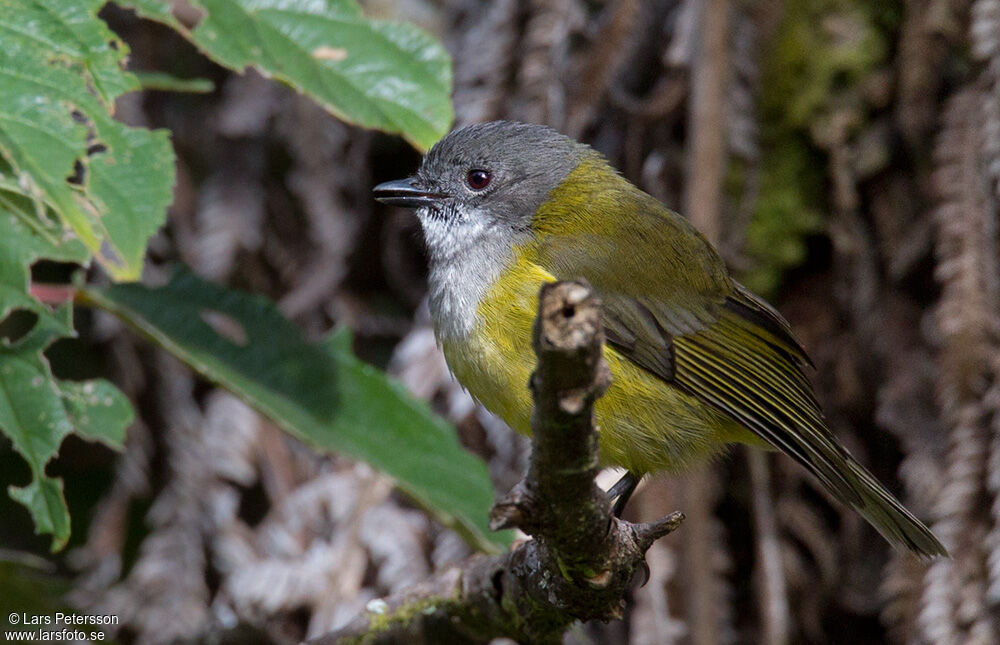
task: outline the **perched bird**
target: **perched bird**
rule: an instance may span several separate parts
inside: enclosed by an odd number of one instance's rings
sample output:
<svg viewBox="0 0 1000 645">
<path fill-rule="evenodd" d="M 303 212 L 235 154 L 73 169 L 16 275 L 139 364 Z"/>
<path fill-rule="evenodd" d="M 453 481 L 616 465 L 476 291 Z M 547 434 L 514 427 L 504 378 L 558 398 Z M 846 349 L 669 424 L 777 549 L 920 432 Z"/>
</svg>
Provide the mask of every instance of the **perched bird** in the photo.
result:
<svg viewBox="0 0 1000 645">
<path fill-rule="evenodd" d="M 890 542 L 926 556 L 947 553 L 937 538 L 853 458 L 829 430 L 803 368 L 810 362 L 782 315 L 732 278 L 718 254 L 688 221 L 627 181 L 597 151 L 543 126 L 500 121 L 457 129 L 431 148 L 414 177 L 377 185 L 376 200 L 417 210 L 429 253 L 429 303 L 436 334 L 454 376 L 485 406 L 521 433 L 530 433 L 531 398 L 526 384 L 536 362 L 530 342 L 540 286 L 546 282 L 583 277 L 602 300 L 606 339 L 605 356 L 614 380 L 595 406 L 602 462 L 623 467 L 630 473 L 612 489 L 622 505 L 644 473 L 679 470 L 722 451 L 731 442 L 780 449 L 804 466 L 838 499 L 855 509 Z"/>
</svg>

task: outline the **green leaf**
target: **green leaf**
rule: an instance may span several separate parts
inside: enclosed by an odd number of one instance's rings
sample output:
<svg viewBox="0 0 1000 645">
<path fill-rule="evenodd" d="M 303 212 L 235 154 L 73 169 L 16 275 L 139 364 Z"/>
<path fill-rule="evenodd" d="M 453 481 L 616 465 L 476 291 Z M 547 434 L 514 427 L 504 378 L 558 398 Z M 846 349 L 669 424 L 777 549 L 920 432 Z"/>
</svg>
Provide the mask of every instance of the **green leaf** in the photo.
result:
<svg viewBox="0 0 1000 645">
<path fill-rule="evenodd" d="M 250 66 L 305 93 L 341 119 L 367 127 L 401 134 L 424 151 L 448 131 L 453 117 L 450 99 L 452 76 L 450 58 L 445 49 L 429 35 L 412 25 L 364 18 L 355 0 L 192 0 L 191 4 L 204 11 L 201 21 L 189 32 L 170 14 L 169 3 L 158 0 L 123 0 L 122 4 L 136 8 L 140 15 L 166 23 L 181 32 L 216 62 L 239 72 Z"/>
<path fill-rule="evenodd" d="M 42 258 L 86 264 L 89 254 L 79 241 L 74 239 L 63 241 L 58 238 L 63 234 L 60 226 L 35 218 L 30 200 L 20 195 L 7 192 L 0 185 L 0 228 L 5 232 L 0 238 L 0 320 L 4 319 L 13 309 L 24 309 L 41 316 L 50 316 L 52 311 L 29 295 L 30 265 Z M 72 334 L 72 329 L 67 327 L 66 334 Z"/>
<path fill-rule="evenodd" d="M 33 554 L 4 549 L 0 549 L 0 588 L 3 592 L 0 596 L 0 616 L 8 616 L 12 613 L 22 614 L 51 615 L 59 611 L 68 614 L 73 610 L 63 600 L 73 588 L 68 579 L 64 578 L 57 572 L 54 564 Z M 8 627 L 8 635 L 12 627 Z"/>
<path fill-rule="evenodd" d="M 57 572 L 54 564 L 45 559 L 29 553 L 0 549 L 0 589 L 5 590 L 0 596 L 0 616 L 8 616 L 12 613 L 22 614 L 50 615 L 59 610 L 68 614 L 71 610 L 62 599 L 73 589 L 69 581 Z"/>
<path fill-rule="evenodd" d="M 17 344 L 0 343 L 0 427 L 11 440 L 14 448 L 28 463 L 33 478 L 25 487 L 9 486 L 8 493 L 31 512 L 38 533 L 47 533 L 53 535 L 52 550 L 57 550 L 64 546 L 70 535 L 70 521 L 63 494 L 63 480 L 50 477 L 45 473 L 46 464 L 55 456 L 64 437 L 74 430 L 74 423 L 80 424 L 77 429 L 87 438 L 99 438 L 114 447 L 120 447 L 125 427 L 132 421 L 132 412 L 123 395 L 104 381 L 90 381 L 81 383 L 61 382 L 54 379 L 42 351 L 56 338 L 66 335 L 66 329 L 72 329 L 69 308 L 65 307 L 48 317 L 39 319 L 39 323 Z"/>
<path fill-rule="evenodd" d="M 129 127 L 110 118 L 116 96 L 139 88 L 136 78 L 122 69 L 129 50 L 95 15 L 104 0 L 0 0 L 0 145 L 0 153 L 16 186 L 35 202 L 34 212 L 41 213 L 48 207 L 69 226 L 115 279 L 135 279 L 140 275 L 147 240 L 163 223 L 174 179 L 173 154 L 167 134 Z"/>
<path fill-rule="evenodd" d="M 134 77 L 123 70 L 122 63 L 127 52 L 122 41 L 99 20 L 95 19 L 96 12 L 107 0 L 1 0 L 0 5 L 0 33 L 4 33 L 4 41 L 45 57 L 43 62 L 82 74 L 106 107 L 110 109 L 115 98 L 124 93 L 138 89 L 138 85 Z"/>
<path fill-rule="evenodd" d="M 83 300 L 116 314 L 209 379 L 232 391 L 292 434 L 321 449 L 333 451 L 363 460 L 395 478 L 400 488 L 439 519 L 479 548 L 493 550 L 509 541 L 508 535 L 489 532 L 487 516 L 494 492 L 483 462 L 462 448 L 452 428 L 385 375 L 353 357 L 340 334 L 331 335 L 324 344 L 308 344 L 298 330 L 264 298 L 228 290 L 201 280 L 185 270 L 179 270 L 166 286 L 155 288 L 132 283 L 84 291 Z"/>
<path fill-rule="evenodd" d="M 60 381 L 59 387 L 64 406 L 75 429 L 76 434 L 90 441 L 99 441 L 112 448 L 120 448 L 124 443 L 126 427 L 130 424 L 134 416 L 132 407 L 127 397 L 111 383 L 102 379 L 95 379 L 82 382 Z"/>
<path fill-rule="evenodd" d="M 121 445 L 125 428 L 132 418 L 131 407 L 123 395 L 105 381 L 63 382 L 54 379 L 42 352 L 56 338 L 75 335 L 69 306 L 53 311 L 29 295 L 30 266 L 40 259 L 87 264 L 90 254 L 76 238 L 66 239 L 66 231 L 45 211 L 40 218 L 31 200 L 16 191 L 18 187 L 0 178 L 0 228 L 5 232 L 0 238 L 0 321 L 17 308 L 35 313 L 39 322 L 15 345 L 0 341 L 0 431 L 9 436 L 15 449 L 28 463 L 33 478 L 25 487 L 8 487 L 9 495 L 30 510 L 38 532 L 51 534 L 53 551 L 61 548 L 69 537 L 70 523 L 63 495 L 63 482 L 45 475 L 45 466 L 56 453 L 65 435 L 75 430 L 88 439 L 98 439 L 113 447 Z"/>
<path fill-rule="evenodd" d="M 353 455 L 394 476 L 400 487 L 424 507 L 430 509 L 445 524 L 459 530 L 473 546 L 485 550 L 496 550 L 497 546 L 508 546 L 510 539 L 508 533 L 498 534 L 489 531 L 487 515 L 495 496 L 484 463 L 460 447 L 453 428 L 430 410 L 427 404 L 412 397 L 403 386 L 373 367 L 356 358 L 343 341 L 344 334 L 336 330 L 321 344 L 338 369 L 338 409 L 335 428 L 359 448 Z"/>
</svg>

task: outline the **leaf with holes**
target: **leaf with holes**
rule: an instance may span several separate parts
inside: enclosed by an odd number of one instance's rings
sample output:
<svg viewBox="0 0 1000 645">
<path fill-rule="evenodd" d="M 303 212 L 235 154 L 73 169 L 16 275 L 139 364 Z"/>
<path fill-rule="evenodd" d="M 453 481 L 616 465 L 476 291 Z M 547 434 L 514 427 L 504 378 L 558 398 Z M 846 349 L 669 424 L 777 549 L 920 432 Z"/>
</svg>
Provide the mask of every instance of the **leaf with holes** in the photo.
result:
<svg viewBox="0 0 1000 645">
<path fill-rule="evenodd" d="M 127 126 L 110 118 L 114 100 L 122 93 L 140 88 L 134 76 L 123 69 L 128 48 L 95 16 L 104 0 L 0 0 L 0 149 L 0 155 L 5 161 L 2 179 L 35 202 L 35 214 L 49 209 L 68 226 L 115 279 L 135 279 L 140 275 L 147 239 L 162 225 L 171 196 L 174 175 L 173 154 L 167 134 Z"/>
<path fill-rule="evenodd" d="M 29 266 L 41 258 L 69 262 L 86 263 L 90 255 L 77 239 L 63 239 L 65 230 L 49 218 L 36 218 L 31 200 L 10 190 L 0 181 L 0 222 L 4 235 L 0 236 L 0 322 L 14 311 L 27 311 L 37 316 L 37 321 L 24 337 L 13 345 L 5 340 L 0 343 L 0 430 L 10 438 L 16 451 L 28 462 L 33 477 L 25 487 L 9 487 L 10 495 L 29 509 L 38 532 L 53 534 L 53 549 L 59 549 L 69 536 L 69 519 L 62 493 L 62 481 L 46 476 L 45 465 L 55 455 L 64 436 L 73 431 L 90 440 L 100 440 L 112 446 L 121 445 L 125 428 L 132 415 L 130 404 L 118 390 L 104 381 L 68 382 L 54 379 L 41 351 L 56 338 L 75 335 L 68 306 L 55 311 L 28 295 Z"/>
<path fill-rule="evenodd" d="M 395 478 L 398 486 L 445 524 L 457 530 L 477 547 L 493 550 L 508 543 L 508 535 L 489 532 L 487 516 L 494 494 L 484 463 L 461 447 L 453 429 L 381 372 L 359 361 L 335 338 L 317 346 L 304 341 L 297 328 L 262 297 L 226 290 L 181 269 L 166 286 L 157 288 L 134 284 L 113 285 L 105 289 L 88 289 L 82 295 L 83 300 L 114 313 L 211 380 L 222 385 L 271 418 L 290 433 L 319 448 L 362 459 Z"/>
<path fill-rule="evenodd" d="M 60 239 L 64 234 L 60 226 L 35 216 L 30 200 L 19 194 L 5 191 L 0 183 L 0 228 L 5 232 L 0 237 L 0 321 L 16 308 L 29 311 L 41 317 L 52 316 L 50 309 L 29 295 L 30 265 L 43 258 L 66 262 L 86 263 L 90 255 L 77 239 Z M 72 328 L 63 329 L 65 335 L 72 335 Z"/>
<path fill-rule="evenodd" d="M 53 549 L 64 545 L 70 530 L 61 482 L 44 472 L 66 433 L 75 432 L 88 439 L 119 445 L 132 411 L 126 399 L 107 382 L 67 383 L 54 379 L 42 352 L 55 338 L 74 335 L 68 307 L 54 312 L 30 295 L 30 267 L 40 259 L 88 265 L 95 256 L 114 279 L 135 279 L 141 272 L 147 240 L 163 223 L 173 184 L 173 154 L 166 133 L 128 127 L 110 117 L 117 97 L 140 86 L 134 76 L 123 69 L 128 49 L 96 15 L 104 0 L 0 0 L 0 230 L 0 321 L 8 331 L 22 322 L 31 327 L 20 342 L 0 341 L 0 430 L 11 438 L 15 450 L 27 460 L 33 477 L 24 487 L 10 486 L 10 495 L 29 509 L 38 531 L 53 534 Z"/>
<path fill-rule="evenodd" d="M 238 72 L 252 66 L 265 75 L 277 79 L 310 96 L 339 118 L 366 127 L 401 134 L 420 149 L 427 149 L 448 131 L 453 117 L 450 98 L 452 78 L 450 56 L 436 40 L 412 25 L 365 18 L 355 0 L 192 0 L 191 4 L 204 11 L 201 20 L 190 32 L 172 17 L 167 1 L 155 0 L 123 0 L 124 5 L 135 7 L 141 15 L 166 23 L 184 34 L 213 60 Z"/>
<path fill-rule="evenodd" d="M 91 253 L 58 220 L 48 209 L 31 200 L 13 178 L 8 165 L 0 183 L 0 259 L 0 321 L 10 326 L 8 317 L 14 312 L 29 312 L 38 318 L 22 339 L 13 344 L 6 340 L 0 341 L 0 430 L 11 439 L 14 448 L 28 463 L 32 479 L 24 486 L 9 486 L 9 495 L 29 510 L 38 532 L 53 535 L 53 550 L 61 548 L 69 537 L 70 523 L 63 495 L 63 482 L 46 474 L 46 464 L 55 456 L 65 435 L 73 431 L 90 440 L 99 440 L 111 446 L 121 446 L 125 428 L 132 417 L 131 405 L 118 390 L 105 381 L 67 382 L 54 379 L 42 352 L 56 338 L 74 335 L 69 306 L 53 311 L 29 294 L 30 266 L 41 259 L 88 264 Z"/>
<path fill-rule="evenodd" d="M 106 381 L 68 382 L 55 379 L 42 352 L 55 339 L 64 335 L 67 328 L 71 329 L 70 310 L 65 307 L 40 320 L 30 332 L 16 343 L 0 342 L 0 427 L 11 440 L 14 450 L 27 461 L 32 479 L 24 486 L 11 485 L 8 489 L 10 496 L 29 509 L 38 532 L 53 535 L 52 547 L 54 551 L 64 546 L 70 535 L 70 521 L 64 498 L 62 481 L 45 474 L 46 465 L 56 455 L 64 437 L 75 430 L 87 439 L 98 439 L 113 447 L 120 447 L 126 426 L 132 421 L 132 410 L 125 396 Z"/>
</svg>

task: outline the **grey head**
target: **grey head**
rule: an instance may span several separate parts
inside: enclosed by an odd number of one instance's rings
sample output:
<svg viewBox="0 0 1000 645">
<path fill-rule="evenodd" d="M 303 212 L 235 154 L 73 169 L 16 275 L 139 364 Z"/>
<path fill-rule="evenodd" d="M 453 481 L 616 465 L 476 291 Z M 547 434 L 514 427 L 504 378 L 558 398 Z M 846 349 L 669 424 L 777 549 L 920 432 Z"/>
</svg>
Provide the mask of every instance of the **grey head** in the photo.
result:
<svg viewBox="0 0 1000 645">
<path fill-rule="evenodd" d="M 507 121 L 469 125 L 453 132 L 436 144 L 425 157 L 415 177 L 381 184 L 374 189 L 376 199 L 385 203 L 415 209 L 424 231 L 432 263 L 446 261 L 458 254 L 467 253 L 470 247 L 503 245 L 509 247 L 529 233 L 532 216 L 539 205 L 579 162 L 581 156 L 588 148 L 548 127 Z"/>
<path fill-rule="evenodd" d="M 414 209 L 422 227 L 430 258 L 429 284 L 431 313 L 439 339 L 462 337 L 474 327 L 478 303 L 512 258 L 514 246 L 530 238 L 532 216 L 549 194 L 578 164 L 589 148 L 547 127 L 506 121 L 498 121 L 468 126 L 454 131 L 435 145 L 425 157 L 417 173 L 409 178 L 381 184 L 374 189 L 375 198 L 384 203 Z"/>
</svg>

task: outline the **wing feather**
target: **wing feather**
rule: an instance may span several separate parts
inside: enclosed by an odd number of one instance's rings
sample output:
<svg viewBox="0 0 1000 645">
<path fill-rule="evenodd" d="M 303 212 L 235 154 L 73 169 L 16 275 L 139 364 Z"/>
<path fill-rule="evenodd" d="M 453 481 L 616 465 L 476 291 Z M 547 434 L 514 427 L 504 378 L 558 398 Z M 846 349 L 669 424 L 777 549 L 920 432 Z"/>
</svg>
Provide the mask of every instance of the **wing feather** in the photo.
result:
<svg viewBox="0 0 1000 645">
<path fill-rule="evenodd" d="M 805 379 L 800 367 L 784 356 L 784 352 L 770 347 L 759 338 L 753 338 L 749 329 L 734 324 L 724 316 L 716 324 L 702 331 L 675 340 L 676 369 L 674 383 L 683 390 L 703 400 L 710 395 L 710 403 L 776 447 L 790 455 L 811 471 L 844 501 L 853 505 L 860 503 L 860 499 L 841 467 L 848 454 L 833 438 L 813 397 L 804 395 L 802 383 Z M 754 360 L 748 360 L 749 350 L 755 353 Z"/>
<path fill-rule="evenodd" d="M 772 307 L 733 280 L 711 245 L 684 219 L 615 174 L 596 154 L 580 164 L 538 210 L 532 224 L 537 241 L 537 262 L 558 279 L 587 278 L 603 301 L 603 318 L 608 342 L 635 364 L 729 417 L 775 447 L 790 455 L 816 476 L 838 498 L 855 508 L 891 541 L 927 555 L 945 552 L 934 536 L 846 451 L 828 428 L 803 367 L 812 364 L 784 318 Z M 617 211 L 629 216 L 609 219 L 607 213 Z M 633 240 L 639 253 L 619 240 Z"/>
<path fill-rule="evenodd" d="M 746 317 L 727 307 L 718 320 L 701 331 L 673 338 L 675 363 L 673 385 L 721 411 L 803 465 L 836 497 L 858 511 L 890 542 L 904 546 L 922 555 L 947 554 L 945 549 L 927 527 L 916 518 L 842 446 L 829 429 L 802 368 L 807 360 L 799 345 L 776 334 L 773 328 L 760 325 L 754 316 Z"/>
</svg>

